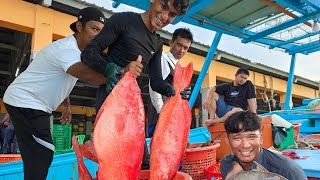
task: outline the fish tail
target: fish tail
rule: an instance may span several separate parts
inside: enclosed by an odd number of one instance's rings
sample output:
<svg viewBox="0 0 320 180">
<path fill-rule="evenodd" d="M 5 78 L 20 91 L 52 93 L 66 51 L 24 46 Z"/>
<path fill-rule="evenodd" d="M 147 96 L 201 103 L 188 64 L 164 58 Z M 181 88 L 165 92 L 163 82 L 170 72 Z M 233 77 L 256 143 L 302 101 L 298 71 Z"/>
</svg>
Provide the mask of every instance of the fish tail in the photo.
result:
<svg viewBox="0 0 320 180">
<path fill-rule="evenodd" d="M 78 141 L 75 135 L 74 137 L 73 135 L 72 139 L 72 143 L 76 156 L 78 163 L 78 175 L 79 180 L 93 180 L 93 179 L 89 172 L 84 163 L 82 154 L 79 147 Z"/>
<path fill-rule="evenodd" d="M 193 65 L 191 61 L 186 67 L 182 67 L 179 62 L 176 65 L 174 75 L 174 87 L 177 92 L 179 92 L 190 86 L 193 73 Z"/>
</svg>

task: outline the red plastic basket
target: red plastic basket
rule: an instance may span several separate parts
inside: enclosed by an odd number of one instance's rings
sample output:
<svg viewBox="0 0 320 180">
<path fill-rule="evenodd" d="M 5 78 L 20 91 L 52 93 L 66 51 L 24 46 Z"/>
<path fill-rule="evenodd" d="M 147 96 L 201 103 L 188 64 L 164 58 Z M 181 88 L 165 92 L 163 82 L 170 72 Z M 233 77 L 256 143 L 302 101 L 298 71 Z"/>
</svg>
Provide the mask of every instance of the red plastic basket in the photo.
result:
<svg viewBox="0 0 320 180">
<path fill-rule="evenodd" d="M 1 164 L 4 163 L 19 161 L 22 159 L 20 154 L 1 154 L 0 157 L 0 162 Z"/>
<path fill-rule="evenodd" d="M 176 176 L 172 179 L 175 180 L 192 180 L 191 176 L 185 173 L 181 172 L 177 172 Z M 150 176 L 150 171 L 148 170 L 141 170 L 139 180 L 149 180 Z"/>
<path fill-rule="evenodd" d="M 216 150 L 220 145 L 221 144 L 217 143 L 213 145 L 205 147 L 199 147 L 204 143 L 196 143 L 190 145 L 190 148 L 186 149 L 185 154 L 183 158 L 183 166 L 181 171 L 186 173 L 190 175 L 193 179 L 194 180 L 205 180 L 206 178 L 206 174 L 204 173 L 204 169 L 209 166 L 216 163 Z"/>
<path fill-rule="evenodd" d="M 217 164 L 214 164 L 204 169 L 204 171 L 207 177 L 207 180 L 211 180 L 213 178 L 217 180 L 222 180 L 222 176 L 220 170 L 220 163 L 215 163 Z"/>
</svg>

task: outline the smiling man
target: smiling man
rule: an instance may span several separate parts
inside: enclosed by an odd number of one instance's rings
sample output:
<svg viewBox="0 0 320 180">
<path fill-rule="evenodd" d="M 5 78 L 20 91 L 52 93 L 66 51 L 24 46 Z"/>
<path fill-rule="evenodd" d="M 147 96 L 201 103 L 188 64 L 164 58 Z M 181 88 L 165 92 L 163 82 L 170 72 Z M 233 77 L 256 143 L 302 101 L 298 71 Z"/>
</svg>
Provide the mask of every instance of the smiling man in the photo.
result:
<svg viewBox="0 0 320 180">
<path fill-rule="evenodd" d="M 203 108 L 208 110 L 210 115 L 210 119 L 205 122 L 205 126 L 209 126 L 215 123 L 219 123 L 223 122 L 234 113 L 239 111 L 248 110 L 252 112 L 256 113 L 256 96 L 255 89 L 251 81 L 247 80 L 249 76 L 249 71 L 245 68 L 242 67 L 236 72 L 234 81 L 229 83 L 225 83 L 214 87 L 212 87 L 208 90 L 206 98 L 203 104 Z M 215 118 L 215 114 L 217 114 L 218 118 Z"/>
<path fill-rule="evenodd" d="M 189 29 L 183 28 L 179 28 L 174 31 L 172 38 L 169 41 L 170 50 L 162 55 L 161 67 L 162 77 L 167 83 L 173 84 L 173 78 L 174 70 L 176 65 L 187 52 L 193 41 L 193 36 Z M 159 117 L 159 114 L 161 110 L 165 100 L 167 99 L 167 96 L 163 96 L 152 89 L 149 82 L 149 91 L 150 97 L 148 100 L 148 113 L 147 111 L 148 124 L 147 128 L 149 137 L 152 137 Z M 185 94 L 185 99 L 187 99 L 190 94 Z"/>
<path fill-rule="evenodd" d="M 115 13 L 106 22 L 106 24 L 100 34 L 94 38 L 92 42 L 88 45 L 81 55 L 81 60 L 91 68 L 104 75 L 107 79 L 106 85 L 100 86 L 97 93 L 96 102 L 96 110 L 98 111 L 105 100 L 107 96 L 118 82 L 123 73 L 129 71 L 133 73 L 136 77 L 140 76 L 144 69 L 143 64 L 149 64 L 150 83 L 153 90 L 163 95 L 172 96 L 176 93 L 172 85 L 163 80 L 161 70 L 161 62 L 162 48 L 163 44 L 160 37 L 156 32 L 156 30 L 160 30 L 170 23 L 178 16 L 185 14 L 189 6 L 189 0 L 150 0 L 151 3 L 147 11 L 141 14 L 130 12 Z M 147 170 L 148 166 L 148 158 L 144 157 L 142 168 Z M 108 51 L 106 56 L 102 56 L 103 52 L 108 47 Z M 184 90 L 182 94 L 189 94 L 190 89 Z M 147 150 L 145 145 L 145 156 Z"/>
<path fill-rule="evenodd" d="M 226 140 L 233 152 L 224 157 L 221 161 L 221 171 L 223 179 L 227 179 L 237 173 L 244 171 L 249 171 L 257 168 L 257 164 L 261 165 L 268 171 L 282 176 L 290 180 L 305 180 L 307 179 L 303 171 L 300 166 L 296 164 L 293 160 L 280 154 L 272 152 L 268 150 L 261 147 L 262 143 L 261 124 L 261 120 L 259 116 L 255 113 L 248 111 L 241 111 L 233 114 L 225 121 L 224 126 L 226 130 L 227 136 Z"/>
</svg>

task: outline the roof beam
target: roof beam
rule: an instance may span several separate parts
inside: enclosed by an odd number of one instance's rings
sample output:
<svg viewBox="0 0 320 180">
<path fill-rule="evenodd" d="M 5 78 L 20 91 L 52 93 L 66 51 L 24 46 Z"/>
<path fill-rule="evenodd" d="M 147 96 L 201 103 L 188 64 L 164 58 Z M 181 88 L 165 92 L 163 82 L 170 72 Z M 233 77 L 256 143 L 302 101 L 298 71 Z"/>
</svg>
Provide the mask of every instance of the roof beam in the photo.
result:
<svg viewBox="0 0 320 180">
<path fill-rule="evenodd" d="M 318 0 L 300 0 L 305 3 L 311 7 L 317 10 L 320 10 L 320 1 Z"/>
<path fill-rule="evenodd" d="M 303 53 L 307 55 L 311 53 L 316 52 L 320 50 L 320 47 L 316 47 L 318 48 L 315 48 L 308 50 L 305 52 Z"/>
<path fill-rule="evenodd" d="M 116 8 L 122 3 L 118 2 L 112 2 L 112 7 L 114 8 Z"/>
<path fill-rule="evenodd" d="M 297 48 L 289 49 L 291 50 L 286 50 L 286 52 L 290 53 L 288 54 L 293 54 L 300 53 L 302 51 L 310 49 L 310 47 L 319 46 L 320 46 L 320 41 L 318 40 L 311 42 L 310 43 L 299 46 Z"/>
<path fill-rule="evenodd" d="M 183 22 L 191 24 L 196 26 L 214 31 L 219 32 L 240 38 L 246 38 L 250 36 L 248 35 L 253 35 L 254 33 L 250 31 L 245 30 L 240 28 L 234 27 L 221 22 L 212 20 L 208 20 L 204 17 L 202 17 L 198 15 L 194 15 L 190 17 L 185 17 L 183 20 Z M 268 39 L 259 39 L 257 42 L 268 45 L 273 45 L 279 41 L 276 41 Z"/>
<path fill-rule="evenodd" d="M 144 10 L 147 10 L 150 5 L 150 1 L 148 0 L 112 0 L 116 3 L 121 3 L 137 8 Z"/>
<path fill-rule="evenodd" d="M 249 30 L 254 28 L 265 23 L 269 22 L 273 20 L 281 17 L 285 15 L 282 13 L 275 15 L 268 18 L 262 20 L 256 23 L 250 25 L 245 28 Z"/>
<path fill-rule="evenodd" d="M 306 15 L 307 13 L 305 10 L 301 9 L 285 0 L 275 0 L 273 1 L 279 4 L 283 7 L 287 7 L 303 15 Z"/>
<path fill-rule="evenodd" d="M 297 18 L 300 17 L 282 7 L 279 5 L 275 3 L 270 1 L 271 0 L 260 0 L 260 1 L 269 6 L 289 16 L 293 18 Z M 305 22 L 303 23 L 310 27 L 312 27 L 312 24 L 308 22 Z"/>
<path fill-rule="evenodd" d="M 254 35 L 248 38 L 242 40 L 243 43 L 247 43 L 267 36 L 274 33 L 285 29 L 289 27 L 291 27 L 298 24 L 305 22 L 311 19 L 319 18 L 320 16 L 320 11 L 316 11 L 318 12 L 307 14 L 309 15 L 302 16 L 298 18 L 290 20 L 281 24 L 277 26 L 275 26 L 261 32 L 257 33 Z"/>
<path fill-rule="evenodd" d="M 181 21 L 184 17 L 188 17 L 196 13 L 205 7 L 209 5 L 215 1 L 216 0 L 197 0 L 191 4 L 188 10 L 185 15 L 177 17 L 172 23 L 174 25 Z"/>
<path fill-rule="evenodd" d="M 279 47 L 283 45 L 287 44 L 303 39 L 319 34 L 320 34 L 320 31 L 316 31 L 318 32 L 314 32 L 303 35 L 289 40 L 275 44 L 274 46 L 270 46 L 270 49 L 272 49 L 276 47 Z"/>
</svg>

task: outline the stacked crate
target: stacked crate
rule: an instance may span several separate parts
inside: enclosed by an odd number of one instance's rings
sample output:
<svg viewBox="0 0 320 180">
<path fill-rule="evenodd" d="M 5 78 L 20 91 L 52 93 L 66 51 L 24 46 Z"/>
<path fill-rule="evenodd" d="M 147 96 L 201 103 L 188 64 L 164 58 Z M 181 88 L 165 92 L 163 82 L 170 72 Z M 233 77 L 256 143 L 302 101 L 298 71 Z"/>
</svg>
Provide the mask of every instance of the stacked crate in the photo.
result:
<svg viewBox="0 0 320 180">
<path fill-rule="evenodd" d="M 85 134 L 85 121 L 81 121 L 81 119 L 78 123 L 78 134 Z"/>
<path fill-rule="evenodd" d="M 59 151 L 62 150 L 70 149 L 71 145 L 71 134 L 72 126 L 71 124 L 67 125 L 63 124 L 53 124 L 53 136 L 52 134 L 53 139 L 53 143 L 55 146 L 55 150 Z"/>
</svg>

